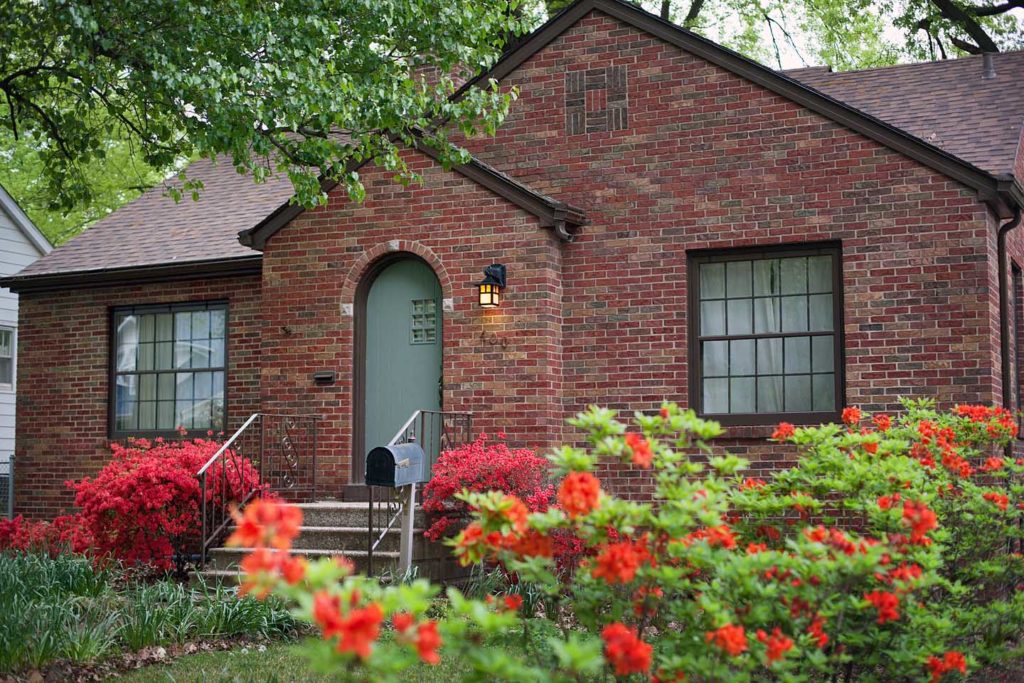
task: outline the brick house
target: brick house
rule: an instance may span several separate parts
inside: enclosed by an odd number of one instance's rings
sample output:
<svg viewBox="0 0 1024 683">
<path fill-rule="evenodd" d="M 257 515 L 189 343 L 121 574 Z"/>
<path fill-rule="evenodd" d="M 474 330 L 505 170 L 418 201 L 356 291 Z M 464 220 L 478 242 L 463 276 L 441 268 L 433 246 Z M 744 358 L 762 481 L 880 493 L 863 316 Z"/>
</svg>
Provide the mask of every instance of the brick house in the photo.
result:
<svg viewBox="0 0 1024 683">
<path fill-rule="evenodd" d="M 504 430 L 512 443 L 542 448 L 573 438 L 564 419 L 592 402 L 623 410 L 654 410 L 663 399 L 677 400 L 729 425 L 724 447 L 749 454 L 758 470 L 771 470 L 791 455 L 765 441 L 774 423 L 831 421 L 845 404 L 892 410 L 901 395 L 934 397 L 942 406 L 966 401 L 1020 406 L 1016 337 L 1024 321 L 1024 240 L 1017 226 L 1023 201 L 1024 52 L 838 74 L 821 67 L 778 73 L 619 0 L 580 0 L 519 43 L 487 74 L 520 95 L 498 135 L 463 141 L 474 161 L 446 171 L 426 149 L 404 150 L 423 182 L 405 188 L 379 167 L 363 167 L 366 201 L 355 205 L 336 187 L 326 205 L 310 211 L 290 206 L 287 180 L 256 185 L 227 166 L 198 161 L 189 172 L 207 185 L 202 201 L 175 204 L 156 189 L 2 283 L 21 295 L 18 419 L 19 513 L 50 516 L 71 504 L 62 482 L 95 471 L 107 457 L 108 440 L 186 428 L 233 432 L 255 411 L 319 416 L 319 495 L 333 499 L 359 496 L 363 455 L 415 408 L 472 411 L 476 431 Z M 481 308 L 477 283 L 490 264 L 505 265 L 507 276 L 499 307 Z M 609 471 L 603 482 L 621 495 L 644 496 L 651 483 L 635 472 Z"/>
</svg>

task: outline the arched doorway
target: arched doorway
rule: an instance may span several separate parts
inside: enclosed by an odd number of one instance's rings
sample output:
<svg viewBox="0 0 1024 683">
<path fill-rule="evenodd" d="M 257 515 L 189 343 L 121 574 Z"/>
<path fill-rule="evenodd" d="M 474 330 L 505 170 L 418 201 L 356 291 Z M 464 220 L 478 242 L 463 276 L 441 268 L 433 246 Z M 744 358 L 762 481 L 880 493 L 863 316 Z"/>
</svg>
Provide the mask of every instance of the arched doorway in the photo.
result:
<svg viewBox="0 0 1024 683">
<path fill-rule="evenodd" d="M 442 393 L 442 290 L 436 274 L 425 262 L 413 256 L 403 255 L 382 262 L 364 278 L 357 292 L 357 331 L 355 355 L 356 385 L 354 412 L 353 484 L 360 485 L 363 480 L 365 454 L 374 447 L 386 444 L 416 410 L 440 410 Z"/>
</svg>

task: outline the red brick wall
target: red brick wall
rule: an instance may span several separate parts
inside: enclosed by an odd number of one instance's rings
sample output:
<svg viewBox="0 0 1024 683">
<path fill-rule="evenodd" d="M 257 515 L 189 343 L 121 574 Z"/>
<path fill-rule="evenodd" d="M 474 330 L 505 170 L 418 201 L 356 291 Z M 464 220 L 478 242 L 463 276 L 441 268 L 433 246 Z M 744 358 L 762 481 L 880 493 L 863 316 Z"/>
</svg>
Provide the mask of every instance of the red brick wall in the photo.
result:
<svg viewBox="0 0 1024 683">
<path fill-rule="evenodd" d="M 262 399 L 264 410 L 317 413 L 324 419 L 320 428 L 320 496 L 341 497 L 351 480 L 354 319 L 344 307 L 354 307 L 358 282 L 381 258 L 398 251 L 420 256 L 437 272 L 445 298 L 453 299 L 454 311 L 443 313 L 444 409 L 475 412 L 475 431 L 493 432 L 503 426 L 515 442 L 542 447 L 558 437 L 564 413 L 559 403 L 562 348 L 560 254 L 554 233 L 540 227 L 536 218 L 456 173 L 442 170 L 432 159 L 416 152 L 406 152 L 407 161 L 422 177 L 422 183 L 404 187 L 393 181 L 393 173 L 365 168 L 366 202 L 355 206 L 341 188 L 334 191 L 327 206 L 303 213 L 271 239 L 264 250 L 264 312 L 267 325 L 262 348 Z M 482 269 L 495 261 L 507 265 L 509 286 L 499 309 L 479 309 L 474 283 L 482 278 Z M 315 386 L 311 376 L 318 370 L 335 370 L 338 380 L 330 386 Z"/>
<path fill-rule="evenodd" d="M 117 306 L 221 300 L 229 301 L 228 360 L 228 427 L 234 431 L 257 407 L 259 391 L 258 357 L 260 334 L 260 280 L 258 275 L 229 279 L 89 289 L 51 293 L 23 293 L 20 298 L 15 511 L 28 517 L 51 517 L 67 511 L 74 499 L 63 482 L 93 474 L 109 460 L 108 439 L 108 413 L 110 309 Z"/>
<path fill-rule="evenodd" d="M 686 255 L 688 250 L 828 240 L 843 242 L 847 403 L 873 410 L 891 410 L 901 395 L 932 396 L 945 405 L 963 401 L 993 401 L 998 397 L 997 338 L 993 342 L 990 250 L 994 242 L 992 222 L 974 193 L 953 181 L 754 84 L 596 12 L 533 56 L 502 84 L 520 88 L 520 97 L 497 137 L 472 140 L 469 148 L 483 159 L 541 191 L 583 207 L 591 221 L 577 242 L 563 249 L 565 395 L 568 413 L 593 402 L 625 410 L 654 409 L 662 397 L 687 403 Z M 564 110 L 565 72 L 623 64 L 627 69 L 628 125 L 624 130 L 567 135 Z M 731 428 L 731 449 L 753 452 L 761 468 L 774 467 L 785 454 L 765 451 L 763 440 L 770 428 Z M 621 492 L 640 493 L 647 487 L 633 478 L 611 481 Z"/>
</svg>

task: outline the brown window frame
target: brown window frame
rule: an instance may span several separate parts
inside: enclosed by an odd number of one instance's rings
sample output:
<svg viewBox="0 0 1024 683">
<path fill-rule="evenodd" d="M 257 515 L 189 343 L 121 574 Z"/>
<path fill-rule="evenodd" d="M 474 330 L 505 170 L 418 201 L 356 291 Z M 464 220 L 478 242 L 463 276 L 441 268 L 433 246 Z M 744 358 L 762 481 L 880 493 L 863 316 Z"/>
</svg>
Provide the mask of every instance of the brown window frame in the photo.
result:
<svg viewBox="0 0 1024 683">
<path fill-rule="evenodd" d="M 162 437 L 172 439 L 181 437 L 177 429 L 142 429 L 126 430 L 117 428 L 117 378 L 121 375 L 159 374 L 163 372 L 179 372 L 178 370 L 128 371 L 117 371 L 118 350 L 117 321 L 118 315 L 129 314 L 176 313 L 185 311 L 224 310 L 224 358 L 222 366 L 202 368 L 201 371 L 222 372 L 224 376 L 222 418 L 222 429 L 226 431 L 230 414 L 229 403 L 230 332 L 231 318 L 228 300 L 209 300 L 113 307 L 109 309 L 108 357 L 108 437 L 112 440 L 122 440 L 130 437 L 149 438 Z M 209 428 L 196 428 L 188 431 L 186 438 L 206 437 Z"/>
<path fill-rule="evenodd" d="M 838 420 L 845 403 L 845 350 L 843 321 L 842 252 L 841 244 L 834 242 L 824 242 L 692 251 L 687 253 L 688 350 L 689 405 L 702 417 L 715 420 L 726 426 L 750 426 L 771 425 L 783 421 L 801 424 L 809 424 Z M 834 410 L 766 413 L 706 413 L 703 407 L 703 360 L 701 351 L 703 342 L 723 340 L 822 336 L 811 332 L 777 332 L 728 335 L 700 335 L 701 319 L 699 269 L 705 263 L 784 258 L 790 256 L 815 256 L 830 255 L 832 259 L 834 402 Z"/>
</svg>

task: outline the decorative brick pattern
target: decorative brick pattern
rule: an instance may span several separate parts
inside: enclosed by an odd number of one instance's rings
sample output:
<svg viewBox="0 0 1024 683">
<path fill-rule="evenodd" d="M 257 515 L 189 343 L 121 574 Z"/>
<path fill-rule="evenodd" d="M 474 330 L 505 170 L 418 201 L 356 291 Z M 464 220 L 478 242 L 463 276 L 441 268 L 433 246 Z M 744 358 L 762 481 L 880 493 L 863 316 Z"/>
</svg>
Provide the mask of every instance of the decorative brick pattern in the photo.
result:
<svg viewBox="0 0 1024 683">
<path fill-rule="evenodd" d="M 626 67 L 621 65 L 583 70 L 565 71 L 565 99 L 566 133 L 570 135 L 597 132 L 623 130 L 628 127 L 628 109 L 627 74 Z"/>
</svg>

